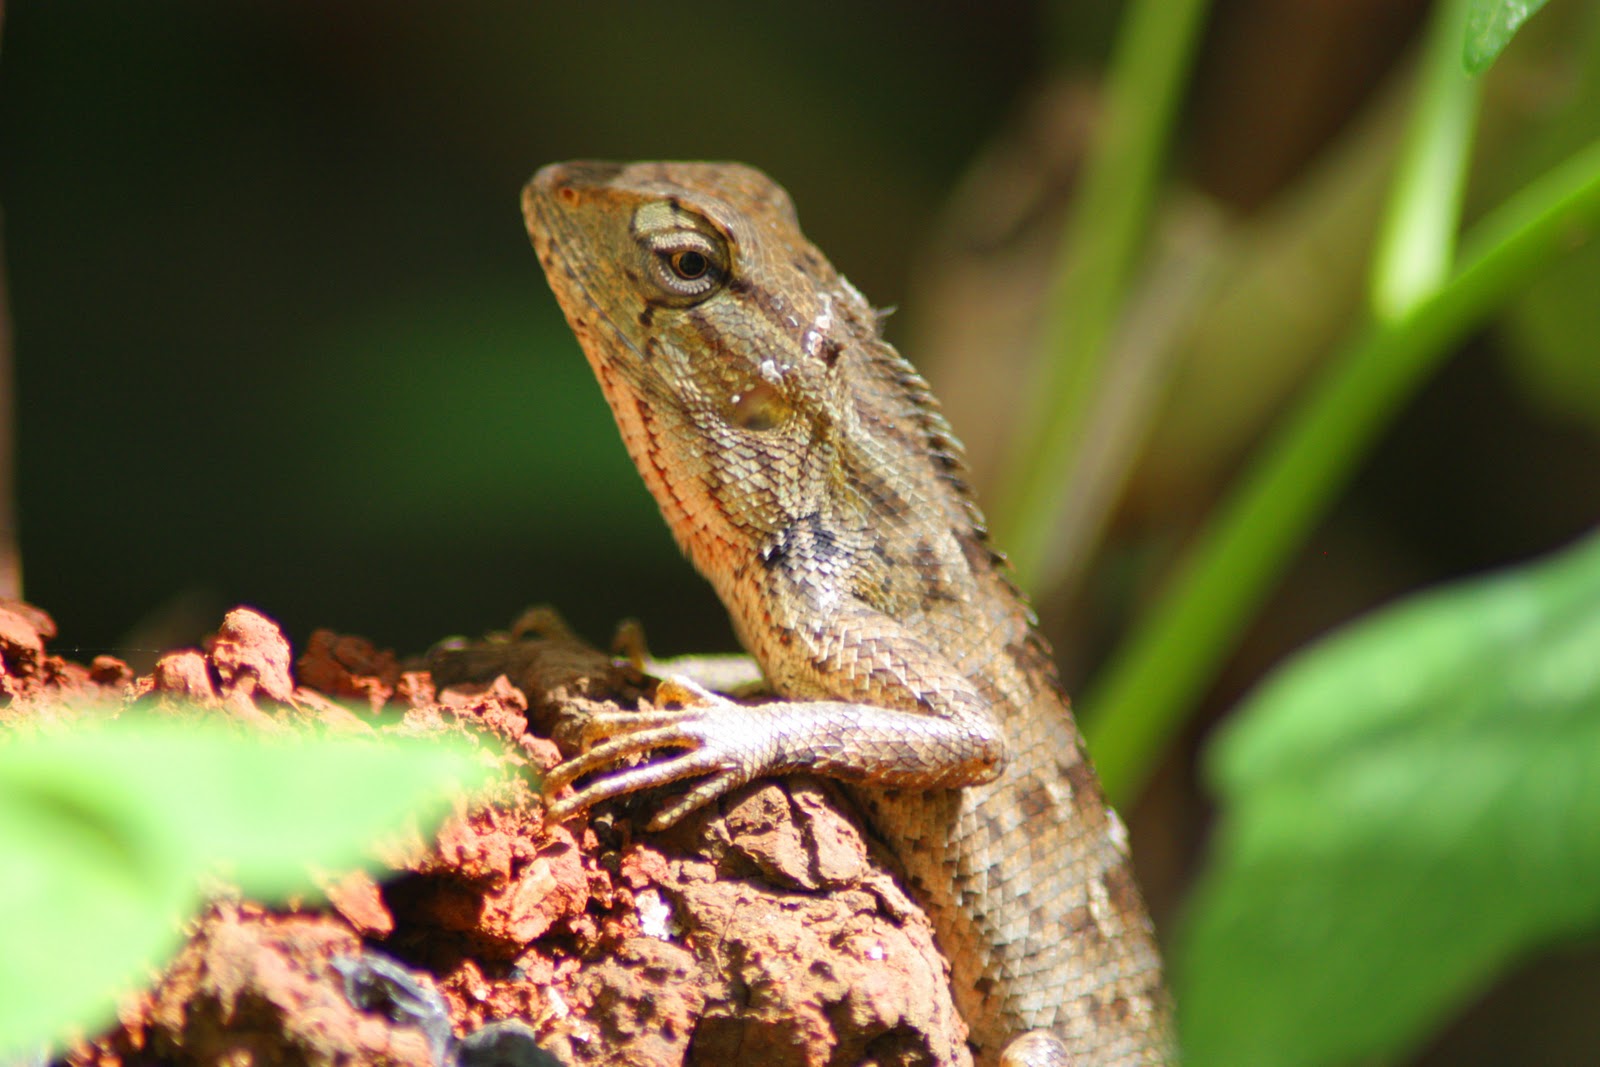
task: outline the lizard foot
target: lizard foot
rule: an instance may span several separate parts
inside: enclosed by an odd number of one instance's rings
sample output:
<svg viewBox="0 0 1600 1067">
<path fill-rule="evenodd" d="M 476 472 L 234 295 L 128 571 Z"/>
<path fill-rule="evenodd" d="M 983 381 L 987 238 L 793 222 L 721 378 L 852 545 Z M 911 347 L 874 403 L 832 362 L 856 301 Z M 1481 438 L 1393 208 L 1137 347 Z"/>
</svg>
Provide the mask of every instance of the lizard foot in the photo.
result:
<svg viewBox="0 0 1600 1067">
<path fill-rule="evenodd" d="M 656 702 L 687 706 L 656 711 L 595 713 L 585 722 L 582 734 L 583 753 L 548 771 L 543 786 L 549 821 L 560 822 L 600 801 L 702 775 L 706 780 L 650 820 L 648 830 L 665 830 L 693 811 L 753 778 L 767 767 L 772 746 L 771 731 L 762 724 L 760 712 L 710 692 L 691 679 L 679 676 L 664 679 L 657 688 Z M 613 770 L 622 760 L 662 749 L 678 749 L 683 751 L 625 769 Z M 614 770 L 558 800 L 549 800 L 561 789 L 588 774 Z"/>
</svg>

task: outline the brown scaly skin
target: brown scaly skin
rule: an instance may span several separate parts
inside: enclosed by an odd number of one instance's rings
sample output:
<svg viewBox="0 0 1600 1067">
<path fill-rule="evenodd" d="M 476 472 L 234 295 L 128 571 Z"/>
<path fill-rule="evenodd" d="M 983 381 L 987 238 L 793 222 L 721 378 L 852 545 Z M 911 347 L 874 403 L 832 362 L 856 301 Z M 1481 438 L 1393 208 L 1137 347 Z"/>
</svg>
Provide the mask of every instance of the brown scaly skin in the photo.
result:
<svg viewBox="0 0 1600 1067">
<path fill-rule="evenodd" d="M 552 773 L 547 795 L 593 772 L 607 772 L 551 806 L 561 819 L 599 800 L 674 780 L 695 779 L 693 791 L 654 820 L 659 827 L 749 779 L 803 769 L 859 784 L 859 801 L 902 862 L 951 962 L 954 987 L 979 1064 L 994 1064 L 1011 1039 L 1038 1029 L 1008 1053 L 1007 1063 L 1120 1065 L 1169 1063 L 1168 1012 L 1150 923 L 1132 877 L 1124 827 L 1105 803 L 1031 612 L 986 541 L 982 518 L 962 478 L 962 452 L 922 379 L 879 335 L 877 315 L 801 233 L 788 194 L 758 171 L 737 164 L 575 162 L 544 167 L 523 191 L 524 218 L 546 275 L 602 386 L 628 449 L 684 551 L 716 588 L 745 643 L 784 702 L 749 708 L 678 683 L 684 710 L 613 715 L 589 725 L 599 744 Z M 625 756 L 668 750 L 634 769 L 616 769 Z"/>
</svg>

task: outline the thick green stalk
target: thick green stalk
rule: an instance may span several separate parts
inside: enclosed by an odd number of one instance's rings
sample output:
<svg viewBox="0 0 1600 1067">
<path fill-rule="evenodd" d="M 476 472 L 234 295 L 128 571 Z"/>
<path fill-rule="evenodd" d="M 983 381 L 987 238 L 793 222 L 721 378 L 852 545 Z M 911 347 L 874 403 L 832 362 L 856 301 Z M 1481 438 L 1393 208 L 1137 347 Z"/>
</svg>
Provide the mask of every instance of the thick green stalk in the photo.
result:
<svg viewBox="0 0 1600 1067">
<path fill-rule="evenodd" d="M 1469 0 L 1444 0 L 1436 5 L 1424 49 L 1407 135 L 1372 264 L 1370 296 L 1374 317 L 1380 322 L 1391 321 L 1405 314 L 1447 280 L 1453 261 L 1481 82 L 1464 71 L 1461 57 Z"/>
<path fill-rule="evenodd" d="M 1032 386 L 1020 394 L 1031 407 L 1013 446 L 993 517 L 1002 543 L 1007 546 L 1023 586 L 1033 583 L 1067 491 L 1066 478 L 1086 410 L 1142 244 L 1176 113 L 1208 0 L 1133 0 L 1112 59 L 1105 110 L 1068 227 L 1052 285 L 1051 309 Z"/>
</svg>

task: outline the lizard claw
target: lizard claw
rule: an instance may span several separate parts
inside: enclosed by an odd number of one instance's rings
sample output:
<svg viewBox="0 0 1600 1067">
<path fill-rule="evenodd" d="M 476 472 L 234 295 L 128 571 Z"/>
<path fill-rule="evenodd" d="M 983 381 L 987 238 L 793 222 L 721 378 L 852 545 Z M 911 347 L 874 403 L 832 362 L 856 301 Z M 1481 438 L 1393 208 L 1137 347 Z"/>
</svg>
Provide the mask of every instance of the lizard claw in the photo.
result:
<svg viewBox="0 0 1600 1067">
<path fill-rule="evenodd" d="M 656 696 L 657 703 L 672 704 L 687 707 L 698 705 L 705 706 L 717 704 L 735 706 L 732 702 L 706 688 L 688 676 L 681 674 L 673 674 L 661 680 L 657 687 Z"/>
<path fill-rule="evenodd" d="M 585 722 L 582 733 L 583 752 L 548 771 L 543 786 L 549 822 L 560 822 L 598 803 L 641 790 L 699 776 L 706 779 L 671 806 L 657 813 L 647 826 L 652 831 L 666 829 L 690 813 L 756 776 L 762 768 L 759 714 L 706 690 L 688 678 L 676 675 L 659 683 L 656 702 L 686 705 L 678 708 L 652 711 L 595 713 Z M 584 776 L 614 768 L 623 760 L 663 749 L 681 749 L 678 753 L 604 775 L 558 800 L 549 800 L 556 793 Z"/>
</svg>

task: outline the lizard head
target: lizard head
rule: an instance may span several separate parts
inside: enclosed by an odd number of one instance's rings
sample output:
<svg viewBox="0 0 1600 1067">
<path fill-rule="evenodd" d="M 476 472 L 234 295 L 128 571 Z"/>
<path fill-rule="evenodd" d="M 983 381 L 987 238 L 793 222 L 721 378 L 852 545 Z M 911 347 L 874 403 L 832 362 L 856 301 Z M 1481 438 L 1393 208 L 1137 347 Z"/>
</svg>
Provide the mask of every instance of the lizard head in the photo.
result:
<svg viewBox="0 0 1600 1067">
<path fill-rule="evenodd" d="M 739 164 L 574 162 L 544 167 L 522 193 L 525 221 L 548 280 L 602 385 L 637 462 L 641 447 L 658 463 L 661 449 L 695 452 L 674 470 L 702 472 L 703 479 L 743 482 L 736 499 L 719 501 L 729 518 L 770 530 L 807 511 L 805 466 L 826 478 L 827 458 L 853 411 L 853 390 L 837 364 L 850 347 L 877 342 L 877 317 L 862 297 L 802 235 L 789 195 L 759 171 Z"/>
<path fill-rule="evenodd" d="M 982 550 L 982 521 L 962 479 L 962 452 L 921 377 L 880 336 L 878 315 L 801 233 L 792 203 L 782 188 L 753 168 L 737 164 L 576 162 L 546 166 L 522 193 L 525 220 L 546 276 L 602 387 L 632 457 L 685 551 L 714 582 L 739 569 L 728 553 L 757 552 L 765 567 L 776 568 L 801 541 L 812 545 L 806 585 L 816 595 L 833 582 L 877 605 L 924 600 L 922 587 L 895 590 L 928 568 L 925 558 L 958 558 L 961 548 L 924 552 L 897 570 L 889 562 L 904 545 L 920 546 L 930 525 Z"/>
</svg>

